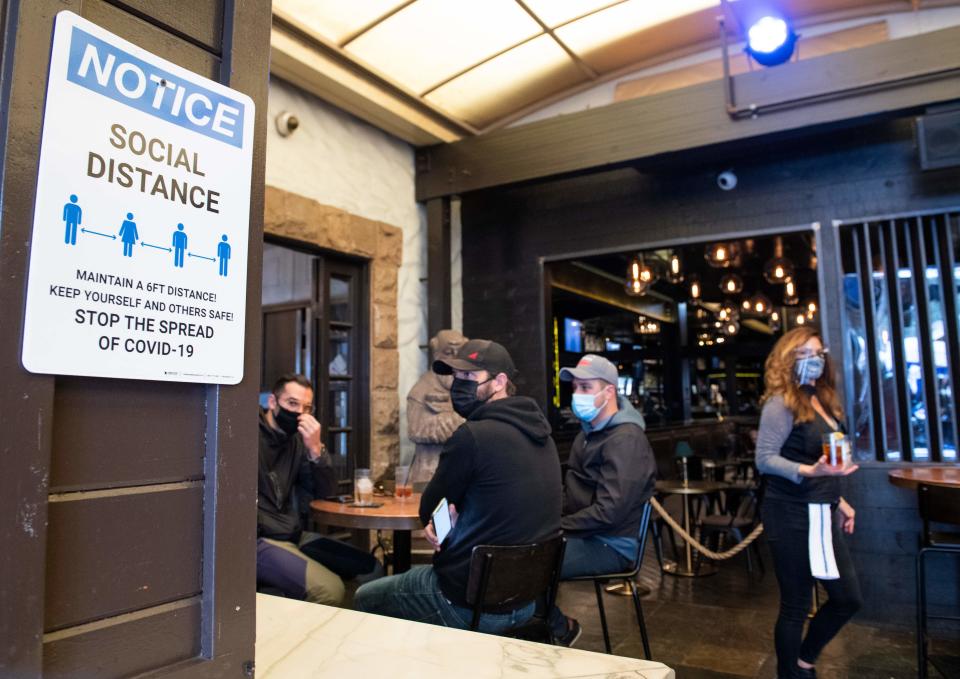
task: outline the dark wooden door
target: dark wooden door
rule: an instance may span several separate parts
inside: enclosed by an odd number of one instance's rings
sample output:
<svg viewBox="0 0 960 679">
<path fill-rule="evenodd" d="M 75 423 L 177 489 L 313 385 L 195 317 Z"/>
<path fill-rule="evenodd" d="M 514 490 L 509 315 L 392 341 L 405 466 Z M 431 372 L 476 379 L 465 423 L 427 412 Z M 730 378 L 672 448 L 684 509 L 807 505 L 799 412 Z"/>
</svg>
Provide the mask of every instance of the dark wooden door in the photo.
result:
<svg viewBox="0 0 960 679">
<path fill-rule="evenodd" d="M 314 413 L 323 427 L 323 437 L 342 489 L 349 492 L 355 468 L 369 466 L 368 416 L 365 404 L 369 403 L 369 384 L 366 367 L 369 363 L 367 315 L 363 312 L 368 308 L 367 269 L 364 262 L 318 251 L 308 252 L 276 243 L 265 243 L 264 250 L 262 374 L 260 400 L 263 406 L 275 381 L 286 372 L 301 372 L 315 385 Z"/>
<path fill-rule="evenodd" d="M 256 404 L 260 373 L 260 291 L 266 99 L 269 61 L 270 3 L 220 0 L 6 0 L 0 4 L 4 36 L 0 80 L 2 187 L 0 233 L 0 550 L 0 677 L 70 676 L 113 677 L 147 673 L 186 676 L 240 676 L 252 671 L 255 629 L 255 564 Z M 243 381 L 234 387 L 28 374 L 20 365 L 22 318 L 45 88 L 54 16 L 65 8 L 170 61 L 250 95 L 257 107 L 250 213 L 248 280 Z"/>
</svg>

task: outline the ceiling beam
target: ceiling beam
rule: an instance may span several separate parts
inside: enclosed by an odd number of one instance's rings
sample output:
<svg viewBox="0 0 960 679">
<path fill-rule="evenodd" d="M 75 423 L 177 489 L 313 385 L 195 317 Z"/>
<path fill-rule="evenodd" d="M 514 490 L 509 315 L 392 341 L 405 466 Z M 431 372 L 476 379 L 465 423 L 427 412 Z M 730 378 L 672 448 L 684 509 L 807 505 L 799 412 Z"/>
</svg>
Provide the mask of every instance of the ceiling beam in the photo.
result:
<svg viewBox="0 0 960 679">
<path fill-rule="evenodd" d="M 575 113 L 420 150 L 417 199 L 421 200 L 496 186 L 624 164 L 659 155 L 880 115 L 893 115 L 960 98 L 960 27 L 955 27 L 734 76 L 736 99 L 743 105 L 755 104 L 768 113 L 752 118 L 734 121 L 726 112 L 722 80 Z"/>
<path fill-rule="evenodd" d="M 373 73 L 342 53 L 339 47 L 327 43 L 315 35 L 293 25 L 290 21 L 275 13 L 271 37 L 271 74 L 300 88 L 415 146 L 421 146 L 450 142 L 475 134 L 476 130 L 439 110 L 396 85 Z"/>
</svg>

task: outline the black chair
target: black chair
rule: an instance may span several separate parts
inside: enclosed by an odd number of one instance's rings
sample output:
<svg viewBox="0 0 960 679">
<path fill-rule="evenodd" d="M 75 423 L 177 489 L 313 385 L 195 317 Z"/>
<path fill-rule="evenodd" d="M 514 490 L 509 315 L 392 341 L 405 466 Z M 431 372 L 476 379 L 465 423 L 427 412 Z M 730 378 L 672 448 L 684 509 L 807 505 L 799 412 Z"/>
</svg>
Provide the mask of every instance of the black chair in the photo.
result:
<svg viewBox="0 0 960 679">
<path fill-rule="evenodd" d="M 546 618 L 555 602 L 566 543 L 564 537 L 559 536 L 542 542 L 518 546 L 477 545 L 472 551 L 466 598 L 474 610 L 470 630 L 477 631 L 482 613 L 504 613 L 512 611 L 530 602 L 542 600 L 546 603 L 543 612 L 536 615 L 534 621 L 503 632 L 505 636 L 520 631 L 527 632 L 532 628 L 540 628 L 549 644 L 555 643 L 551 628 Z"/>
<path fill-rule="evenodd" d="M 648 637 L 644 619 L 641 601 L 636 588 L 635 579 L 642 566 L 652 506 L 648 501 L 644 507 L 639 527 L 638 536 L 639 547 L 637 556 L 630 570 L 625 572 L 579 576 L 565 579 L 565 581 L 593 581 L 595 588 L 605 645 L 606 652 L 611 654 L 611 647 L 603 600 L 603 586 L 607 584 L 612 580 L 622 580 L 625 586 L 629 588 L 632 596 L 644 651 L 645 657 L 651 660 L 651 655 Z"/>
<path fill-rule="evenodd" d="M 917 600 L 918 604 L 917 627 L 918 677 L 926 679 L 928 659 L 944 676 L 949 676 L 947 666 L 953 666 L 957 661 L 956 657 L 929 655 L 927 632 L 927 620 L 932 619 L 960 621 L 960 616 L 927 615 L 927 602 L 925 572 L 925 557 L 932 553 L 943 553 L 960 555 L 960 533 L 931 530 L 931 523 L 960 525 L 960 489 L 940 486 L 920 484 L 918 490 L 918 505 L 923 524 L 922 545 L 917 557 Z"/>
<path fill-rule="evenodd" d="M 719 552 L 721 536 L 730 535 L 739 544 L 755 527 L 759 520 L 759 512 L 760 490 L 746 487 L 728 490 L 726 503 L 728 511 L 704 516 L 699 521 L 700 535 L 705 545 L 709 541 L 713 542 L 712 549 Z M 753 551 L 761 573 L 765 571 L 758 543 L 756 540 L 744 550 L 748 574 L 752 573 L 753 567 L 751 551 Z M 702 555 L 697 564 L 698 569 L 702 559 Z"/>
</svg>

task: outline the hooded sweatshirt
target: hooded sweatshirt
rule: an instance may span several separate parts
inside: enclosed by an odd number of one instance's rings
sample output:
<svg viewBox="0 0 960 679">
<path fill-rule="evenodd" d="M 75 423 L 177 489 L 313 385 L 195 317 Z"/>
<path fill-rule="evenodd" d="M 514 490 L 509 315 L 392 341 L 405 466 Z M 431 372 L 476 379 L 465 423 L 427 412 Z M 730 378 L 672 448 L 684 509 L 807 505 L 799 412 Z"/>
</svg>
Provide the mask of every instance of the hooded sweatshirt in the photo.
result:
<svg viewBox="0 0 960 679">
<path fill-rule="evenodd" d="M 288 435 L 271 427 L 266 420 L 265 411 L 261 409 L 259 424 L 258 509 L 258 537 L 297 542 L 301 532 L 299 501 L 304 502 L 333 493 L 337 485 L 328 456 L 324 455 L 317 462 L 311 462 L 307 448 L 300 434 Z"/>
<path fill-rule="evenodd" d="M 440 500 L 445 497 L 457 510 L 459 519 L 433 559 L 433 565 L 442 593 L 454 604 L 467 607 L 466 594 L 472 548 L 481 544 L 504 545 L 528 544 L 555 537 L 560 532 L 561 474 L 557 450 L 551 436 L 551 428 L 535 401 L 526 397 L 515 396 L 485 403 L 476 409 L 444 445 L 436 472 L 421 498 L 420 519 L 426 525 Z M 521 608 L 528 601 L 514 607 Z"/>
<path fill-rule="evenodd" d="M 643 507 L 654 491 L 656 468 L 654 456 L 643 430 L 643 419 L 626 399 L 618 396 L 618 410 L 601 429 L 580 432 L 572 445 L 565 483 L 562 525 L 565 534 L 575 537 L 624 537 L 637 538 Z"/>
</svg>

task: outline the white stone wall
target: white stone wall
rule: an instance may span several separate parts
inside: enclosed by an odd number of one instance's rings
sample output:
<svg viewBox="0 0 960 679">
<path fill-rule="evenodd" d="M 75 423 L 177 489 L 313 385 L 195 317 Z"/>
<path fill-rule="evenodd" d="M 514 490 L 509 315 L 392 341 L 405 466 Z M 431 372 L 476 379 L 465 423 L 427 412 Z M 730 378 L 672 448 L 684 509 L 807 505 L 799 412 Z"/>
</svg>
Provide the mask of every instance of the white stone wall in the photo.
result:
<svg viewBox="0 0 960 679">
<path fill-rule="evenodd" d="M 414 150 L 410 145 L 274 77 L 269 90 L 266 166 L 266 183 L 366 218 L 380 221 L 402 228 L 404 236 L 402 265 L 399 272 L 398 293 L 399 396 L 401 457 L 408 459 L 413 449 L 406 436 L 406 394 L 426 367 L 426 353 L 420 348 L 426 345 L 426 301 L 424 280 L 426 276 L 426 215 L 415 200 Z M 283 138 L 278 134 L 275 119 L 283 110 L 298 116 L 301 126 L 291 135 Z"/>
</svg>

